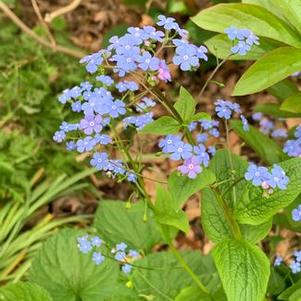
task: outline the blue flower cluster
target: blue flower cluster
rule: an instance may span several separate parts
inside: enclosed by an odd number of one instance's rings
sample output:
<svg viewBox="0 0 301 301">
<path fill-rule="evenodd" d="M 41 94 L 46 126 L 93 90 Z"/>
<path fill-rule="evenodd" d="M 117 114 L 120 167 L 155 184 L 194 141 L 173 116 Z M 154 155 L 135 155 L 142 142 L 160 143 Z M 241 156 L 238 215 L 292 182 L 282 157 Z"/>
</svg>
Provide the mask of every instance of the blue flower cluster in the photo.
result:
<svg viewBox="0 0 301 301">
<path fill-rule="evenodd" d="M 242 56 L 247 54 L 248 50 L 249 52 L 251 48 L 255 43 L 255 45 L 259 45 L 259 39 L 251 30 L 247 29 L 239 29 L 233 26 L 228 27 L 230 28 L 226 28 L 224 32 L 225 32 L 230 40 L 236 42 L 236 44 L 231 48 L 231 52 L 234 54 L 238 54 Z"/>
<path fill-rule="evenodd" d="M 133 127 L 138 131 L 153 121 L 153 114 L 150 110 L 156 105 L 156 100 L 148 96 L 154 96 L 151 92 L 152 87 L 156 85 L 161 81 L 171 81 L 171 76 L 168 64 L 163 58 L 165 49 L 174 49 L 173 61 L 182 71 L 194 70 L 200 66 L 200 60 L 207 60 L 207 49 L 203 46 L 197 46 L 188 42 L 188 32 L 180 27 L 173 18 L 167 18 L 160 15 L 157 24 L 164 30 L 159 30 L 151 26 L 144 26 L 143 28 L 133 27 L 128 28 L 127 33 L 120 37 L 114 35 L 109 41 L 109 46 L 105 49 L 100 50 L 81 59 L 80 63 L 84 64 L 88 73 L 96 75 L 90 82 L 86 81 L 77 86 L 63 91 L 59 98 L 59 102 L 64 105 L 70 105 L 72 113 L 72 123 L 63 121 L 58 130 L 54 134 L 53 139 L 58 143 L 66 142 L 66 148 L 70 151 L 75 150 L 80 153 L 90 152 L 92 157 L 90 161 L 91 165 L 98 170 L 105 172 L 109 175 L 134 182 L 137 180 L 137 176 L 128 164 L 120 160 L 110 159 L 108 153 L 111 144 L 118 144 L 113 129 L 122 121 L 124 128 Z"/>
<path fill-rule="evenodd" d="M 293 221 L 298 222 L 300 222 L 301 220 L 301 203 L 298 207 L 292 210 L 292 217 Z"/>
<path fill-rule="evenodd" d="M 296 139 L 289 140 L 288 139 L 284 145 L 283 151 L 292 157 L 301 157 L 301 125 L 299 125 L 296 129 L 294 134 Z"/>
<path fill-rule="evenodd" d="M 240 114 L 240 118 L 242 122 L 244 131 L 249 131 L 249 127 L 248 122 L 245 116 L 241 114 L 241 110 L 239 104 L 235 103 L 233 103 L 227 100 L 217 99 L 217 101 L 215 103 L 215 110 L 217 114 L 218 117 L 223 119 L 227 120 L 231 119 L 233 114 L 236 113 Z"/>
<path fill-rule="evenodd" d="M 126 274 L 130 273 L 132 269 L 132 262 L 140 257 L 139 251 L 133 250 L 126 251 L 127 246 L 124 242 L 118 243 L 115 247 L 111 249 L 110 254 L 104 256 L 104 247 L 101 251 L 100 247 L 104 246 L 103 240 L 97 236 L 85 235 L 77 238 L 77 245 L 81 253 L 86 254 L 92 252 L 92 260 L 97 266 L 104 262 L 105 258 L 110 258 L 118 261 L 121 265 L 121 270 Z M 113 258 L 111 254 L 115 255 Z"/>
<path fill-rule="evenodd" d="M 246 180 L 251 181 L 254 186 L 260 186 L 270 194 L 274 191 L 272 190 L 278 187 L 281 191 L 286 189 L 289 182 L 289 178 L 286 175 L 284 171 L 280 166 L 275 164 L 270 171 L 266 167 L 258 166 L 254 165 L 256 164 L 251 163 L 248 168 L 244 176 Z"/>
<path fill-rule="evenodd" d="M 301 251 L 295 251 L 294 254 L 295 259 L 290 263 L 290 267 L 292 271 L 293 274 L 295 274 L 299 272 L 301 272 Z"/>
</svg>

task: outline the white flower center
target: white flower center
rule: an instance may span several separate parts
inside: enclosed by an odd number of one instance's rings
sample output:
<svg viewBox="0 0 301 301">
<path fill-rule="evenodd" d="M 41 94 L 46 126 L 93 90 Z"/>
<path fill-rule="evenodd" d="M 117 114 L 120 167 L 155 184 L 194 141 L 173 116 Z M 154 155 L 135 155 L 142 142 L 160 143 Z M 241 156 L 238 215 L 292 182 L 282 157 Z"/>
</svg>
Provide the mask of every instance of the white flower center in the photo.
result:
<svg viewBox="0 0 301 301">
<path fill-rule="evenodd" d="M 259 172 L 255 172 L 255 176 L 258 177 L 260 176 L 260 173 Z"/>
<path fill-rule="evenodd" d="M 145 61 L 146 63 L 150 63 L 150 59 L 146 59 Z"/>
<path fill-rule="evenodd" d="M 116 105 L 113 105 L 112 108 L 114 110 L 116 110 Z"/>
<path fill-rule="evenodd" d="M 92 127 L 94 126 L 94 122 L 92 120 L 90 123 L 91 128 Z"/>
<path fill-rule="evenodd" d="M 194 169 L 194 165 L 193 164 L 189 164 L 188 167 L 188 169 L 193 170 Z"/>
<path fill-rule="evenodd" d="M 172 144 L 172 140 L 168 139 L 170 140 L 167 140 L 167 144 Z"/>
<path fill-rule="evenodd" d="M 179 147 L 178 150 L 178 152 L 183 152 L 183 148 Z"/>
<path fill-rule="evenodd" d="M 184 60 L 188 60 L 189 56 L 188 58 L 188 55 L 184 55 L 183 58 Z"/>
<path fill-rule="evenodd" d="M 127 58 L 126 60 L 129 64 L 132 60 L 131 58 Z"/>
</svg>

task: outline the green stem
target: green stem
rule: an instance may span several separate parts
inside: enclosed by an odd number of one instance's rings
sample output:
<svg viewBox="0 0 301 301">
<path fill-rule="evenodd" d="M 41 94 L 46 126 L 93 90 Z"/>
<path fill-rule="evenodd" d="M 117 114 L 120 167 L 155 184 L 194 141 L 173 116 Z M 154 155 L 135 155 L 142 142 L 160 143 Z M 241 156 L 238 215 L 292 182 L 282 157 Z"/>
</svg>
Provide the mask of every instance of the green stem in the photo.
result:
<svg viewBox="0 0 301 301">
<path fill-rule="evenodd" d="M 227 147 L 227 151 L 229 159 L 229 161 L 231 169 L 231 178 L 234 184 L 235 180 L 235 177 L 233 173 L 234 172 L 234 168 L 233 159 L 230 150 L 229 130 L 229 129 L 227 120 L 225 120 L 226 138 Z M 233 205 L 235 208 L 237 200 L 236 189 L 235 185 L 232 186 L 233 196 Z"/>
<path fill-rule="evenodd" d="M 201 282 L 199 278 L 191 269 L 183 258 L 178 250 L 172 245 L 170 245 L 170 247 L 171 249 L 178 261 L 185 270 L 191 277 L 200 289 L 206 294 L 210 295 L 210 293 L 206 286 Z"/>
<path fill-rule="evenodd" d="M 234 217 L 232 212 L 231 210 L 226 203 L 221 194 L 218 188 L 212 186 L 211 188 L 220 207 L 222 208 L 228 223 L 231 229 L 231 231 L 235 239 L 240 240 L 242 237 L 242 235 L 238 224 Z"/>
</svg>

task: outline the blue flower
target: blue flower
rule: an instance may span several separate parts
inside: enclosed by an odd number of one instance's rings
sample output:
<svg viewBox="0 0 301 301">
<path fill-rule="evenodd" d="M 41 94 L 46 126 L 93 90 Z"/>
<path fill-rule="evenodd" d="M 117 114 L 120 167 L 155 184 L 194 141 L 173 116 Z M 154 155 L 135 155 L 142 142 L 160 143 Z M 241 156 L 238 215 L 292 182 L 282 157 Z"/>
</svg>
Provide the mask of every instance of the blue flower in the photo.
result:
<svg viewBox="0 0 301 301">
<path fill-rule="evenodd" d="M 97 116 L 91 115 L 86 115 L 80 122 L 79 127 L 85 134 L 90 135 L 94 132 L 97 133 L 98 133 L 103 129 L 102 120 L 102 116 L 100 115 L 95 115 Z"/>
<path fill-rule="evenodd" d="M 142 70 L 146 71 L 147 70 L 155 71 L 159 69 L 159 65 L 160 61 L 157 57 L 153 57 L 149 52 L 145 51 L 142 55 L 137 58 L 137 62 L 140 64 L 138 65 Z"/>
<path fill-rule="evenodd" d="M 134 250 L 129 250 L 128 255 L 133 258 L 138 258 L 140 256 L 138 251 Z"/>
<path fill-rule="evenodd" d="M 275 260 L 274 261 L 274 266 L 280 266 L 283 261 L 283 258 L 280 256 L 276 256 Z"/>
<path fill-rule="evenodd" d="M 119 261 L 123 261 L 121 262 L 125 261 L 126 257 L 126 256 L 125 252 L 121 251 L 119 251 L 115 254 L 114 258 Z"/>
<path fill-rule="evenodd" d="M 162 139 L 161 139 L 159 143 L 159 147 L 161 148 L 164 153 L 170 153 L 172 151 L 174 146 L 182 141 L 180 136 L 176 135 L 169 135 Z"/>
<path fill-rule="evenodd" d="M 75 101 L 77 102 L 72 103 L 72 106 L 71 104 L 72 111 L 76 112 L 80 112 L 82 109 L 81 102 L 79 101 Z"/>
<path fill-rule="evenodd" d="M 208 154 L 209 152 L 212 156 L 215 155 L 216 152 L 216 148 L 213 146 L 209 146 L 208 149 Z"/>
<path fill-rule="evenodd" d="M 111 160 L 110 159 L 109 164 L 108 170 L 112 170 L 111 171 L 116 174 L 123 175 L 127 172 L 126 171 L 123 164 L 121 160 Z"/>
<path fill-rule="evenodd" d="M 187 175 L 189 179 L 194 179 L 196 178 L 198 174 L 202 172 L 202 168 L 200 165 L 201 163 L 198 157 L 194 156 L 191 157 L 184 161 L 183 165 L 179 166 L 178 169 L 183 175 Z"/>
<path fill-rule="evenodd" d="M 66 148 L 68 151 L 72 151 L 76 149 L 76 143 L 73 141 L 68 141 L 66 144 Z"/>
<path fill-rule="evenodd" d="M 264 119 L 260 120 L 260 131 L 264 133 L 265 134 L 269 134 L 274 127 L 274 123 L 266 118 L 262 118 Z"/>
<path fill-rule="evenodd" d="M 280 166 L 276 165 L 274 165 L 271 171 L 271 173 L 267 180 L 267 182 L 272 188 L 276 188 L 277 187 L 282 190 L 284 190 L 286 189 L 289 182 L 289 178 L 286 175 L 284 171 Z"/>
<path fill-rule="evenodd" d="M 293 221 L 298 222 L 300 222 L 301 220 L 301 205 L 298 206 L 298 207 L 292 210 L 292 217 Z"/>
<path fill-rule="evenodd" d="M 103 53 L 102 51 L 98 51 L 98 52 L 88 55 L 84 57 L 80 60 L 80 63 L 85 63 L 86 65 L 86 70 L 90 73 L 95 73 L 100 65 L 102 64 L 103 60 Z"/>
<path fill-rule="evenodd" d="M 231 52 L 234 54 L 238 54 L 242 56 L 247 54 L 247 53 L 251 48 L 251 46 L 245 42 L 243 41 L 238 41 L 238 43 L 231 48 Z"/>
<path fill-rule="evenodd" d="M 239 29 L 235 28 L 237 27 L 231 26 L 227 28 L 224 31 L 227 35 L 230 40 L 234 40 L 238 38 Z"/>
<path fill-rule="evenodd" d="M 85 254 L 89 253 L 92 249 L 92 246 L 89 240 L 88 239 L 88 235 L 84 235 L 84 236 L 77 238 L 78 245 L 77 245 L 80 251 L 81 252 Z"/>
<path fill-rule="evenodd" d="M 126 243 L 122 242 L 116 245 L 116 251 L 125 251 L 127 247 L 128 247 Z"/>
<path fill-rule="evenodd" d="M 175 56 L 173 58 L 173 62 L 175 65 L 179 65 L 181 70 L 186 71 L 190 70 L 194 67 L 198 67 L 199 65 L 199 60 L 197 56 L 196 46 L 188 44 L 184 46 L 180 46 L 176 48 Z"/>
<path fill-rule="evenodd" d="M 72 98 L 71 94 L 70 89 L 65 89 L 62 94 L 58 97 L 58 101 L 62 104 L 66 104 L 67 101 L 72 99 Z"/>
<path fill-rule="evenodd" d="M 63 142 L 66 137 L 66 135 L 64 131 L 60 130 L 58 131 L 57 131 L 54 133 L 53 140 L 59 143 Z"/>
<path fill-rule="evenodd" d="M 185 143 L 181 141 L 174 144 L 171 148 L 171 152 L 170 158 L 173 160 L 187 159 L 191 157 L 192 155 L 192 145 Z"/>
<path fill-rule="evenodd" d="M 205 130 L 211 129 L 214 126 L 218 126 L 219 124 L 219 122 L 215 120 L 204 120 L 206 119 L 202 120 L 199 121 L 202 128 Z"/>
<path fill-rule="evenodd" d="M 249 131 L 250 127 L 249 129 L 249 126 L 248 122 L 244 115 L 240 115 L 241 120 L 243 125 L 243 130 L 245 131 Z"/>
<path fill-rule="evenodd" d="M 105 259 L 105 257 L 99 252 L 93 252 L 92 256 L 92 260 L 94 261 L 96 265 L 100 265 Z"/>
<path fill-rule="evenodd" d="M 76 144 L 77 148 L 77 151 L 81 153 L 87 151 L 91 151 L 95 145 L 95 141 L 94 140 L 91 136 L 88 136 L 83 139 L 79 139 Z"/>
<path fill-rule="evenodd" d="M 262 119 L 263 115 L 261 112 L 257 112 L 252 115 L 252 119 L 256 121 L 260 121 Z"/>
<path fill-rule="evenodd" d="M 179 27 L 177 23 L 176 24 L 175 19 L 170 17 L 166 18 L 165 16 L 161 15 L 159 15 L 158 18 L 159 22 L 158 20 L 157 25 L 162 26 L 167 30 L 172 30 L 172 29 L 176 30 L 180 28 Z"/>
<path fill-rule="evenodd" d="M 156 41 L 162 42 L 163 41 L 164 33 L 161 31 L 157 31 L 154 27 L 150 26 L 145 26 L 143 27 L 144 35 L 143 33 L 144 39 L 150 39 Z"/>
<path fill-rule="evenodd" d="M 200 145 L 194 147 L 194 149 L 193 149 L 196 156 L 199 160 L 200 164 L 202 164 L 206 167 L 208 167 L 210 159 L 209 155 L 206 151 L 206 147 L 202 144 L 198 144 Z"/>
<path fill-rule="evenodd" d="M 137 181 L 137 176 L 132 170 L 130 173 L 129 171 L 126 175 L 128 181 L 134 183 L 138 182 Z"/>
<path fill-rule="evenodd" d="M 290 268 L 293 274 L 295 274 L 301 271 L 301 266 L 300 262 L 294 261 L 292 261 L 290 265 Z"/>
<path fill-rule="evenodd" d="M 289 155 L 289 156 L 294 157 L 300 157 L 301 155 L 301 140 L 300 138 L 296 140 L 288 140 L 284 145 L 283 151 Z"/>
<path fill-rule="evenodd" d="M 301 125 L 300 125 L 296 128 L 295 133 L 295 137 L 297 138 L 301 138 Z"/>
<path fill-rule="evenodd" d="M 95 154 L 94 152 L 92 159 L 90 161 L 91 166 L 95 167 L 98 170 L 107 170 L 108 165 L 109 163 L 108 158 L 108 154 L 104 152 L 96 152 Z"/>
<path fill-rule="evenodd" d="M 239 113 L 240 113 L 240 108 L 238 104 L 231 103 L 230 101 L 226 101 L 221 99 L 218 99 L 215 103 L 215 110 L 218 116 L 218 117 L 223 118 L 227 120 L 231 118 L 233 111 Z"/>
<path fill-rule="evenodd" d="M 216 137 L 216 138 L 220 136 L 220 132 L 215 128 L 213 128 L 209 130 L 209 134 L 214 137 Z"/>
<path fill-rule="evenodd" d="M 262 185 L 262 183 L 268 179 L 270 175 L 269 174 L 268 169 L 265 167 L 259 167 L 254 164 L 251 163 L 248 168 L 245 174 L 245 179 L 249 181 L 252 181 L 252 183 L 254 186 L 258 186 Z"/>
<path fill-rule="evenodd" d="M 136 105 L 136 109 L 138 112 L 142 112 L 148 109 L 149 108 L 154 107 L 156 104 L 156 102 L 150 98 L 146 97 L 145 97 L 143 98 L 142 98 L 141 102 L 140 102 Z"/>
<path fill-rule="evenodd" d="M 100 247 L 103 241 L 98 236 L 94 236 L 91 240 L 91 242 L 92 246 L 99 247 Z"/>
<path fill-rule="evenodd" d="M 109 136 L 105 134 L 97 134 L 96 136 L 95 134 L 94 140 L 96 145 L 98 143 L 102 145 L 106 145 L 112 143 L 112 138 Z"/>
<path fill-rule="evenodd" d="M 107 86 L 111 86 L 114 82 L 112 78 L 110 76 L 104 75 L 99 75 L 101 76 L 97 76 L 96 79 L 98 81 L 102 83 Z"/>
<path fill-rule="evenodd" d="M 208 135 L 205 133 L 201 133 L 203 134 L 198 134 L 196 138 L 198 143 L 203 143 L 207 141 L 208 139 Z"/>
<path fill-rule="evenodd" d="M 296 261 L 299 262 L 301 262 L 301 251 L 300 250 L 296 250 L 295 252 L 294 250 L 294 256 L 296 257 Z"/>
<path fill-rule="evenodd" d="M 128 90 L 133 91 L 133 92 L 138 90 L 139 88 L 138 84 L 136 82 L 132 81 L 122 81 L 124 82 L 119 82 L 116 86 L 117 90 L 121 93 L 128 91 Z"/>
<path fill-rule="evenodd" d="M 84 83 L 83 81 L 80 85 L 82 91 L 89 91 L 91 90 L 93 86 L 90 82 L 86 81 Z"/>
<path fill-rule="evenodd" d="M 274 138 L 286 138 L 287 136 L 287 130 L 283 128 L 278 128 L 280 129 L 276 129 L 272 131 L 271 136 Z"/>
<path fill-rule="evenodd" d="M 132 265 L 128 264 L 124 264 L 121 268 L 124 273 L 126 274 L 130 273 L 132 269 Z"/>
<path fill-rule="evenodd" d="M 120 100 L 115 100 L 117 101 L 112 102 L 112 104 L 110 108 L 109 114 L 114 118 L 118 117 L 118 116 L 126 114 L 125 103 Z"/>
</svg>

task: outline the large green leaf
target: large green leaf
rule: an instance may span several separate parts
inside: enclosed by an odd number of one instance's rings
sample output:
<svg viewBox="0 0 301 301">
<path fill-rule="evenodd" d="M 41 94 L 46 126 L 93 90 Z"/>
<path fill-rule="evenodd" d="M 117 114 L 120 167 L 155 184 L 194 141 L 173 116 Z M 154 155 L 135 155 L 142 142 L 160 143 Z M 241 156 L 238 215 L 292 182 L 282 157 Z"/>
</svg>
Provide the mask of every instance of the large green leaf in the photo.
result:
<svg viewBox="0 0 301 301">
<path fill-rule="evenodd" d="M 104 239 L 112 244 L 116 244 L 122 241 L 126 242 L 130 247 L 143 250 L 147 253 L 156 243 L 160 242 L 161 238 L 159 231 L 154 220 L 153 214 L 151 210 L 145 211 L 144 202 L 141 201 L 132 205 L 131 208 L 126 208 L 124 202 L 118 201 L 101 201 L 96 213 L 93 225 Z M 146 211 L 147 217 L 147 221 L 143 221 L 143 218 Z"/>
<path fill-rule="evenodd" d="M 170 252 L 161 252 L 148 255 L 145 258 L 135 261 L 135 265 L 140 266 L 140 269 L 133 269 L 133 284 L 139 296 L 144 295 L 146 300 L 159 300 L 157 301 L 173 300 L 180 292 L 185 287 L 193 285 L 194 283 L 191 277 L 178 262 L 175 256 Z M 181 254 L 194 273 L 198 275 L 205 284 L 209 283 L 213 276 L 216 278 L 216 269 L 210 256 L 203 256 L 198 252 L 182 252 Z M 216 288 L 220 285 L 218 282 Z"/>
<path fill-rule="evenodd" d="M 182 209 L 177 206 L 177 204 L 170 194 L 171 193 L 158 184 L 157 189 L 156 201 L 154 211 L 155 218 L 158 223 L 165 226 L 169 226 L 174 227 L 184 232 L 188 232 L 189 228 L 189 222 L 186 214 L 182 210 Z M 170 238 L 167 239 L 170 241 Z"/>
<path fill-rule="evenodd" d="M 226 240 L 216 245 L 213 251 L 213 257 L 227 296 L 229 301 L 241 301 L 243 300 L 262 301 L 265 295 L 270 272 L 269 262 L 264 253 L 256 246 L 254 246 L 245 241 Z"/>
<path fill-rule="evenodd" d="M 293 301 L 300 301 L 301 297 L 301 279 L 300 279 L 290 287 L 283 292 L 278 296 L 278 300 Z"/>
<path fill-rule="evenodd" d="M 293 26 L 301 33 L 301 21 L 300 17 L 301 13 L 301 4 L 299 1 L 293 0 L 244 0 L 241 2 L 247 3 L 260 5 L 260 6 L 264 7 L 280 17 Z"/>
<path fill-rule="evenodd" d="M 280 47 L 268 53 L 261 58 L 256 62 L 245 72 L 236 85 L 234 90 L 232 94 L 236 96 L 241 95 L 245 95 L 255 93 L 263 90 L 284 79 L 294 73 L 301 70 L 301 49 L 290 47 Z"/>
<path fill-rule="evenodd" d="M 20 282 L 16 284 L 10 284 L 0 288 L 0 300 L 7 301 L 52 301 L 52 299 L 50 295 L 45 289 L 34 283 L 28 282 Z"/>
<path fill-rule="evenodd" d="M 293 95 L 287 98 L 282 104 L 280 108 L 282 110 L 294 113 L 301 113 L 301 92 L 298 93 Z"/>
<path fill-rule="evenodd" d="M 83 231 L 68 229 L 64 229 L 57 234 L 46 241 L 36 254 L 33 261 L 30 273 L 30 280 L 36 283 L 49 291 L 54 301 L 73 301 L 78 300 L 87 301 L 104 300 L 114 292 L 119 271 L 118 264 L 112 260 L 107 259 L 99 266 L 95 265 L 91 258 L 91 254 L 83 254 L 78 250 L 77 243 L 77 237 L 83 235 Z"/>
<path fill-rule="evenodd" d="M 233 46 L 233 42 L 229 40 L 229 38 L 224 34 L 218 34 L 211 38 L 206 41 L 205 44 L 208 48 L 210 52 L 219 58 L 223 59 L 227 58 L 230 60 L 256 60 L 258 59 L 268 52 L 282 45 L 281 43 L 270 40 L 263 38 L 260 39 L 260 45 L 254 45 L 251 49 L 246 55 L 242 56 L 237 54 L 229 56 L 231 53 L 231 49 Z"/>
<path fill-rule="evenodd" d="M 287 79 L 285 79 L 268 88 L 268 92 L 279 99 L 280 100 L 284 100 L 290 96 L 297 93 L 298 92 L 298 88 L 291 80 Z"/>
<path fill-rule="evenodd" d="M 179 98 L 176 102 L 174 106 L 174 107 L 180 115 L 184 121 L 185 122 L 189 121 L 193 116 L 195 111 L 196 103 L 196 102 L 190 93 L 183 87 L 180 88 L 180 93 Z"/>
<path fill-rule="evenodd" d="M 261 188 L 250 186 L 249 191 L 248 197 L 244 198 L 244 201 L 240 203 L 235 213 L 236 216 L 240 222 L 253 225 L 257 225 L 262 223 L 270 219 L 278 210 L 287 206 L 294 201 L 301 192 L 301 179 L 300 175 L 301 165 L 301 158 L 295 158 L 277 164 L 282 167 L 286 174 L 289 178 L 289 183 L 286 190 L 276 190 L 268 197 L 264 197 L 263 193 Z"/>
<path fill-rule="evenodd" d="M 296 112 L 297 113 L 290 112 L 283 110 L 282 111 L 282 106 L 280 106 L 280 104 L 267 103 L 265 104 L 260 104 L 255 106 L 255 111 L 264 113 L 265 114 L 270 115 L 274 117 L 283 118 L 296 118 L 301 117 L 301 114 Z"/>
<path fill-rule="evenodd" d="M 233 154 L 229 154 L 227 150 L 219 150 L 211 161 L 209 168 L 216 173 L 217 182 L 223 182 L 231 178 L 231 171 L 230 156 L 235 172 L 235 181 L 239 179 L 241 180 L 235 185 L 235 192 L 236 202 L 232 199 L 234 198 L 233 189 L 229 189 L 231 181 L 226 182 L 218 186 L 220 191 L 224 194 L 223 198 L 230 210 L 236 206 L 243 197 L 247 183 L 243 178 L 248 165 L 247 161 L 238 156 Z M 228 238 L 233 238 L 232 231 L 223 207 L 221 207 L 214 194 L 209 188 L 205 188 L 202 192 L 201 218 L 202 224 L 206 234 L 212 241 L 217 243 Z M 266 236 L 272 226 L 271 219 L 263 224 L 255 226 L 249 225 L 239 225 L 239 227 L 243 237 L 254 244 Z"/>
<path fill-rule="evenodd" d="M 163 116 L 145 126 L 141 131 L 141 133 L 146 133 L 162 135 L 173 134 L 177 133 L 180 130 L 181 126 L 175 119 L 169 116 Z"/>
<path fill-rule="evenodd" d="M 226 28 L 232 25 L 241 28 L 248 28 L 253 31 L 257 35 L 276 40 L 292 46 L 299 47 L 301 46 L 300 36 L 293 30 L 282 20 L 264 8 L 256 5 L 246 4 L 220 4 L 201 11 L 199 14 L 192 18 L 192 21 L 202 28 L 212 31 L 223 33 Z"/>
<path fill-rule="evenodd" d="M 276 142 L 265 135 L 253 126 L 249 126 L 249 131 L 243 131 L 243 127 L 241 122 L 236 120 L 231 121 L 231 126 L 238 135 L 258 154 L 262 159 L 270 164 L 276 163 L 287 159 L 287 157 L 280 147 Z"/>
<path fill-rule="evenodd" d="M 190 179 L 186 176 L 181 175 L 177 171 L 171 174 L 168 180 L 168 184 L 170 192 L 174 200 L 178 207 L 182 207 L 183 203 L 187 201 L 190 196 L 213 183 L 215 181 L 215 177 L 213 173 L 207 169 L 205 169 L 194 179 Z"/>
</svg>

